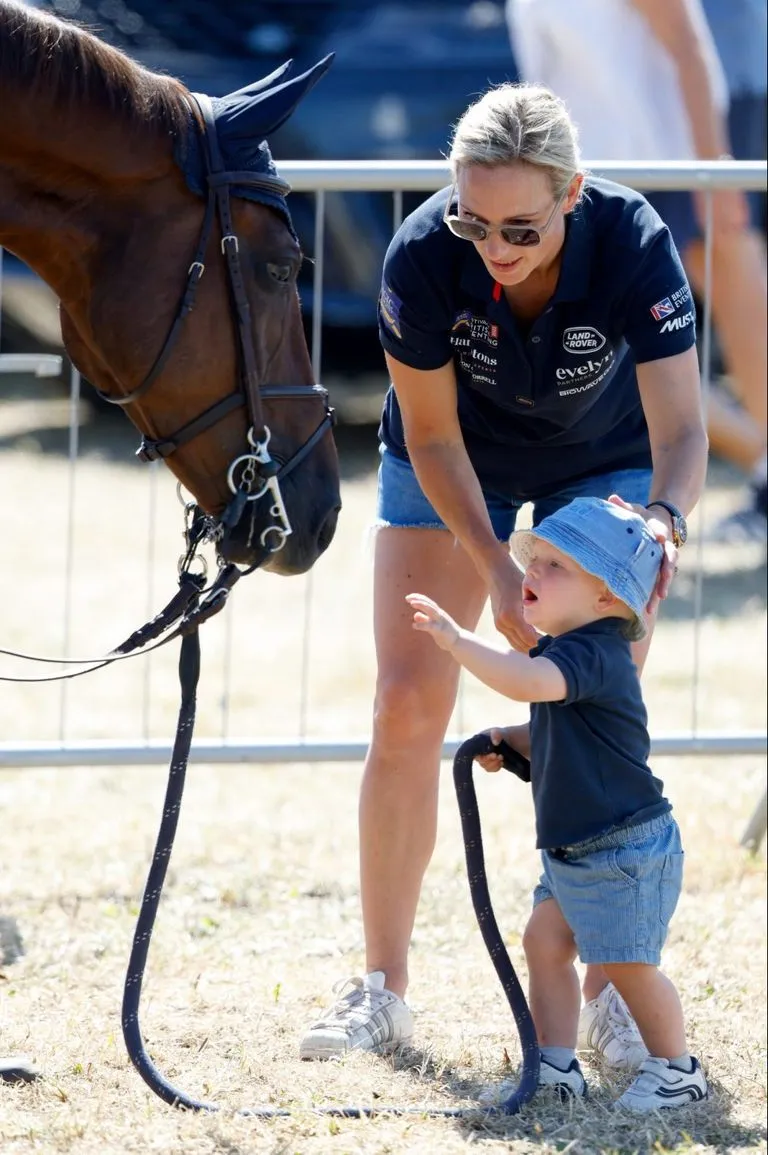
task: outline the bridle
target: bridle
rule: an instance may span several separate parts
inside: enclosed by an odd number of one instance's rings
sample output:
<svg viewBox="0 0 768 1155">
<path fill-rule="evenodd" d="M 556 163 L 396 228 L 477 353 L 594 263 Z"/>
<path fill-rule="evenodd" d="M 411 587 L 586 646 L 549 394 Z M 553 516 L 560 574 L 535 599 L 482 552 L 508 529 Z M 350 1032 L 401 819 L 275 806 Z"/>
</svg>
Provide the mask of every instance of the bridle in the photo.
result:
<svg viewBox="0 0 768 1155">
<path fill-rule="evenodd" d="M 282 548 L 292 529 L 278 483 L 298 466 L 335 423 L 334 410 L 329 406 L 327 390 L 318 384 L 274 386 L 259 383 L 250 312 L 241 266 L 238 239 L 232 220 L 230 189 L 234 186 L 248 186 L 282 199 L 290 192 L 290 185 L 276 174 L 226 170 L 221 152 L 212 103 L 206 95 L 188 93 L 195 125 L 201 136 L 207 188 L 207 203 L 197 247 L 189 268 L 180 306 L 160 352 L 142 383 L 119 398 L 97 390 L 100 397 L 110 404 L 127 407 L 146 394 L 165 369 L 185 321 L 194 306 L 197 288 L 205 271 L 205 258 L 217 213 L 222 235 L 221 250 L 225 259 L 236 318 L 239 373 L 238 390 L 222 398 L 171 435 L 152 440 L 144 434 L 136 455 L 145 462 L 168 458 L 176 449 L 203 433 L 240 406 L 246 405 L 249 418 L 248 451 L 236 458 L 227 469 L 227 482 L 233 496 L 218 521 L 217 532 L 231 531 L 238 523 L 247 505 L 271 493 L 270 515 L 274 522 L 262 531 L 259 543 L 268 555 Z M 296 453 L 282 464 L 274 460 L 269 451 L 270 431 L 264 420 L 262 400 L 277 399 L 314 398 L 323 402 L 325 411 L 322 421 Z"/>
</svg>

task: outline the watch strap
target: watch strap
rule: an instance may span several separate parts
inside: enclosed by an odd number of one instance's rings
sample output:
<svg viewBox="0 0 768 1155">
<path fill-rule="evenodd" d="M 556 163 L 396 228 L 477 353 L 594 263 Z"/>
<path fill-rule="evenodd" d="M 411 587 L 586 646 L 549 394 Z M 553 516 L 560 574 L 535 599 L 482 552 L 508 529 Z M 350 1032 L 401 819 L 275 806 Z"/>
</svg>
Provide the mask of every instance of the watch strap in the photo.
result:
<svg viewBox="0 0 768 1155">
<path fill-rule="evenodd" d="M 685 517 L 681 510 L 672 503 L 662 499 L 658 499 L 648 503 L 645 509 L 650 509 L 655 506 L 662 508 L 669 514 L 672 522 L 673 543 L 677 549 L 685 542 L 687 535 L 681 531 L 681 526 L 684 530 L 687 524 Z"/>
</svg>

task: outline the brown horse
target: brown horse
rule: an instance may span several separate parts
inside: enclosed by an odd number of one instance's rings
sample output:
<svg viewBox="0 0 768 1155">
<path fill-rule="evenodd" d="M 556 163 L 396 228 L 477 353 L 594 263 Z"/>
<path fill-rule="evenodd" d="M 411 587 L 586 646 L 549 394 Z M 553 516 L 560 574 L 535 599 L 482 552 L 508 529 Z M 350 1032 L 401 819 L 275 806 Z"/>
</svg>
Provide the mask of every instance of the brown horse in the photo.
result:
<svg viewBox="0 0 768 1155">
<path fill-rule="evenodd" d="M 288 64 L 271 76 L 218 101 L 193 95 L 176 79 L 153 74 L 77 26 L 7 0 L 0 0 L 0 242 L 37 272 L 59 296 L 63 340 L 71 360 L 106 399 L 121 405 L 144 436 L 139 454 L 146 459 L 162 457 L 208 516 L 221 558 L 290 575 L 310 568 L 332 539 L 340 506 L 338 465 L 325 391 L 314 384 L 295 283 L 302 257 L 284 198 L 289 188 L 278 176 L 264 139 L 282 123 L 331 62 L 327 59 L 297 78 L 285 80 Z"/>
</svg>

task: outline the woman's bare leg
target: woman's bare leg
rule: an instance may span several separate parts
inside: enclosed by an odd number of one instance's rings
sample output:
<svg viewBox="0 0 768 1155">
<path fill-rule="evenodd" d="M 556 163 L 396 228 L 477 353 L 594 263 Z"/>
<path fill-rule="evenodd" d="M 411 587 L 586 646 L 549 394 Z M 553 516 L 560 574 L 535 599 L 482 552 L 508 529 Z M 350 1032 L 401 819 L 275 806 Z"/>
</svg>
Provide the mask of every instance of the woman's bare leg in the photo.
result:
<svg viewBox="0 0 768 1155">
<path fill-rule="evenodd" d="M 407 956 L 423 877 L 433 851 L 436 834 L 440 751 L 456 697 L 459 665 L 428 638 L 412 629 L 412 612 L 403 598 L 411 591 L 430 595 L 467 629 L 476 627 L 487 592 L 472 562 L 447 530 L 388 528 L 378 530 L 375 543 L 374 628 L 378 668 L 372 742 L 366 759 L 359 809 L 361 889 L 367 971 L 384 971 L 387 989 L 402 997 L 408 985 Z"/>
</svg>

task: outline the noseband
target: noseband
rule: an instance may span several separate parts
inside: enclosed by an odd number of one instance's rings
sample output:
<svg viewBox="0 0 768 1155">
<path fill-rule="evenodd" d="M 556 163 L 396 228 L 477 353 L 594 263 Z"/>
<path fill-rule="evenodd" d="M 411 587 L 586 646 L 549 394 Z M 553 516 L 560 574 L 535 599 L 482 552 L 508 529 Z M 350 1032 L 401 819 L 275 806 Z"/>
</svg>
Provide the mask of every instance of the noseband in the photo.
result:
<svg viewBox="0 0 768 1155">
<path fill-rule="evenodd" d="M 239 254 L 239 243 L 232 219 L 230 193 L 232 186 L 249 186 L 284 198 L 290 191 L 290 184 L 274 174 L 227 170 L 223 162 L 211 100 L 205 95 L 188 93 L 188 98 L 198 108 L 202 121 L 192 116 L 201 134 L 208 194 L 205 212 L 197 247 L 189 269 L 179 310 L 155 362 L 141 385 L 119 398 L 97 390 L 102 400 L 125 408 L 146 394 L 165 368 L 186 319 L 194 306 L 197 287 L 205 271 L 205 257 L 217 213 L 222 236 L 221 249 L 226 265 L 237 321 L 237 342 L 240 371 L 238 390 L 215 403 L 172 435 L 155 440 L 144 435 L 136 455 L 144 462 L 168 458 L 175 450 L 213 426 L 238 407 L 246 405 L 249 417 L 248 452 L 236 458 L 228 468 L 227 481 L 233 496 L 218 522 L 224 531 L 237 526 L 247 504 L 270 494 L 272 501 L 269 512 L 275 523 L 263 530 L 259 543 L 268 554 L 280 550 L 292 529 L 278 484 L 299 465 L 335 422 L 333 409 L 329 407 L 327 390 L 318 384 L 275 386 L 259 384 L 250 312 Z M 324 403 L 325 415 L 316 430 L 292 457 L 280 465 L 269 454 L 270 431 L 263 418 L 263 399 L 316 398 Z"/>
</svg>

